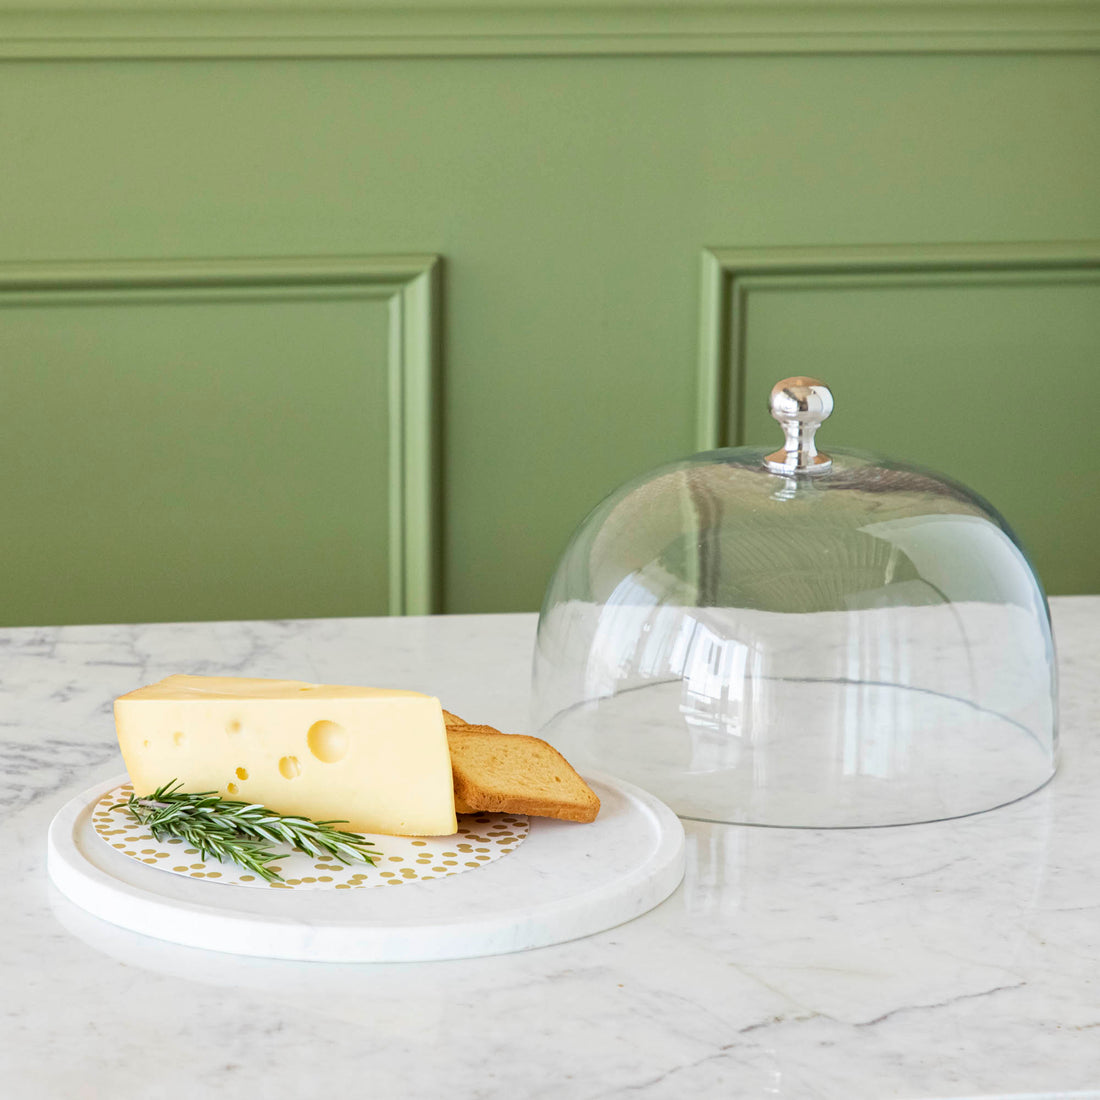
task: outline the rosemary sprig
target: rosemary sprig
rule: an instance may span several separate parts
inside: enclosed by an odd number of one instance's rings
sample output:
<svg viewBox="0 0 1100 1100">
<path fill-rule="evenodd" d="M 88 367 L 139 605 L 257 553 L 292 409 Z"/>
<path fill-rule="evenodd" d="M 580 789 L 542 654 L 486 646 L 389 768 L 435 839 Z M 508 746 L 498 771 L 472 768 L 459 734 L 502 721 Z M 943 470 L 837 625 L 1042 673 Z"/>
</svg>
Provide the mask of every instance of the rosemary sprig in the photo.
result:
<svg viewBox="0 0 1100 1100">
<path fill-rule="evenodd" d="M 174 835 L 196 848 L 204 860 L 208 854 L 219 860 L 235 862 L 269 881 L 282 881 L 281 876 L 267 865 L 280 858 L 268 845 L 280 843 L 292 845 L 315 857 L 326 853 L 347 864 L 362 862 L 373 865 L 377 853 L 366 851 L 374 844 L 357 834 L 332 827 L 345 822 L 337 820 L 315 822 L 305 817 L 279 814 L 259 804 L 224 799 L 215 792 L 184 793 L 180 789 L 182 782 L 173 780 L 146 796 L 130 795 L 126 802 L 117 804 L 110 809 L 125 809 L 158 840 Z"/>
</svg>

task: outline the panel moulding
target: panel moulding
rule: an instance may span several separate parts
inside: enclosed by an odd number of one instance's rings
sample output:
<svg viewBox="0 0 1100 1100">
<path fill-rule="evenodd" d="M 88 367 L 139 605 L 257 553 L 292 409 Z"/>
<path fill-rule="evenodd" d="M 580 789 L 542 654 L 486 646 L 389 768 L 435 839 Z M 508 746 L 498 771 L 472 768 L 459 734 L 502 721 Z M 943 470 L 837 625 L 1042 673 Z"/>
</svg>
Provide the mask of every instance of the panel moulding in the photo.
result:
<svg viewBox="0 0 1100 1100">
<path fill-rule="evenodd" d="M 752 293 L 761 291 L 821 289 L 873 288 L 885 285 L 980 285 L 1059 280 L 1072 281 L 1100 276 L 1100 240 L 1052 242 L 740 249 L 712 248 L 703 249 L 695 441 L 698 450 L 741 445 L 744 440 L 744 396 L 747 373 L 746 340 Z"/>
<path fill-rule="evenodd" d="M 389 311 L 388 372 L 389 463 L 387 473 L 389 505 L 389 610 L 391 614 L 429 614 L 440 609 L 439 436 L 440 298 L 441 258 L 434 255 L 38 263 L 0 264 L 0 307 L 73 303 L 135 304 L 167 296 L 206 301 L 275 300 L 291 295 L 329 299 L 336 296 L 386 302 Z"/>
<path fill-rule="evenodd" d="M 167 5 L 142 0 L 120 7 L 115 0 L 60 0 L 31 6 L 23 0 L 0 0 L 0 57 L 60 60 L 81 57 L 167 59 L 197 58 L 328 57 L 561 56 L 799 53 L 1082 52 L 1100 47 L 1100 3 L 1096 0 L 881 0 L 792 0 L 778 4 L 753 0 L 694 0 L 690 3 L 652 3 L 647 0 L 511 0 L 507 2 L 441 3 L 437 0 L 355 0 L 320 7 L 303 2 L 228 2 L 218 5 L 192 0 Z"/>
</svg>

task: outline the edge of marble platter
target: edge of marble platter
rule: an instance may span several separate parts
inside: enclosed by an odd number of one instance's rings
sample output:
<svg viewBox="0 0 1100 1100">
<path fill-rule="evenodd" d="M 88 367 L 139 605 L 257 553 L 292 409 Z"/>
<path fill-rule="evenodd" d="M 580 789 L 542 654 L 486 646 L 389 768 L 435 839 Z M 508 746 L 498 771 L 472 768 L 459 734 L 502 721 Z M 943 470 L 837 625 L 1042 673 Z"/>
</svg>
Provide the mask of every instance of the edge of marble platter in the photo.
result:
<svg viewBox="0 0 1100 1100">
<path fill-rule="evenodd" d="M 92 827 L 91 811 L 107 789 L 120 785 L 124 774 L 81 792 L 56 814 L 48 832 L 48 871 L 55 886 L 74 904 L 119 927 L 186 946 L 259 957 L 322 962 L 420 962 L 478 957 L 545 947 L 602 932 L 643 915 L 677 889 L 684 873 L 684 831 L 680 819 L 649 793 L 607 775 L 587 776 L 600 795 L 604 810 L 590 826 L 537 818 L 517 854 L 481 868 L 455 881 L 437 880 L 371 896 L 310 891 L 296 894 L 244 891 L 219 883 L 190 881 L 144 865 L 110 849 Z"/>
</svg>

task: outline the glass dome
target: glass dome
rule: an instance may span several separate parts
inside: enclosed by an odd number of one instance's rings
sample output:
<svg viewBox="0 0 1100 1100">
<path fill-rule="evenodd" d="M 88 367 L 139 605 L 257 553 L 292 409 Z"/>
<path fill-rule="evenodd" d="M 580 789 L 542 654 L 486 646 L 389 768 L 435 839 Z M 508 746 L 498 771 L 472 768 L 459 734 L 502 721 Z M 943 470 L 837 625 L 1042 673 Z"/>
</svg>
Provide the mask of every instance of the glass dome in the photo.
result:
<svg viewBox="0 0 1100 1100">
<path fill-rule="evenodd" d="M 1056 758 L 1056 683 L 1049 613 L 1042 587 L 1010 527 L 988 502 L 949 478 L 903 463 L 853 451 L 816 452 L 813 433 L 832 408 L 831 393 L 817 380 L 795 377 L 772 390 L 771 411 L 787 434 L 784 449 L 737 448 L 711 451 L 665 465 L 621 486 L 582 522 L 557 565 L 540 614 L 533 675 L 534 725 L 578 767 L 607 771 L 650 790 L 682 817 L 721 822 L 812 827 L 891 825 L 957 817 L 1009 803 L 1041 787 L 1054 773 Z"/>
</svg>

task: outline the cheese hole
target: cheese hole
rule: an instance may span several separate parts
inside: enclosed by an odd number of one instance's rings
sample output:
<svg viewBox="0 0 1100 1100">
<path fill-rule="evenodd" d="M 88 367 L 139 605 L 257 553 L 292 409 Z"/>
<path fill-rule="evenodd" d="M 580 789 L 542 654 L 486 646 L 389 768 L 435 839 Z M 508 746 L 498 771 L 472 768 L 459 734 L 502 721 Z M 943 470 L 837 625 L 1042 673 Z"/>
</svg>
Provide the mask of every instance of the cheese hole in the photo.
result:
<svg viewBox="0 0 1100 1100">
<path fill-rule="evenodd" d="M 143 743 L 143 747 L 147 749 L 148 748 L 150 747 L 150 741 L 148 740 L 144 740 Z"/>
<path fill-rule="evenodd" d="M 186 738 L 184 732 L 178 731 L 173 734 L 173 741 L 176 746 L 182 746 L 185 742 Z"/>
<path fill-rule="evenodd" d="M 226 733 L 230 735 L 237 735 L 241 730 L 242 726 L 240 721 L 236 719 L 232 719 L 226 723 Z"/>
<path fill-rule="evenodd" d="M 279 761 L 278 768 L 281 775 L 288 780 L 298 777 L 301 772 L 300 764 L 297 758 L 293 756 L 284 756 Z"/>
<path fill-rule="evenodd" d="M 229 794 L 234 795 L 238 793 L 238 788 L 237 784 L 230 782 L 227 786 L 227 790 Z"/>
<path fill-rule="evenodd" d="M 249 776 L 247 769 L 243 767 L 238 767 L 235 771 L 236 776 L 241 780 L 247 780 Z"/>
<path fill-rule="evenodd" d="M 346 729 L 338 723 L 324 720 L 313 723 L 307 734 L 307 744 L 312 754 L 320 761 L 326 763 L 334 763 L 344 758 L 348 750 L 348 738 Z"/>
</svg>

